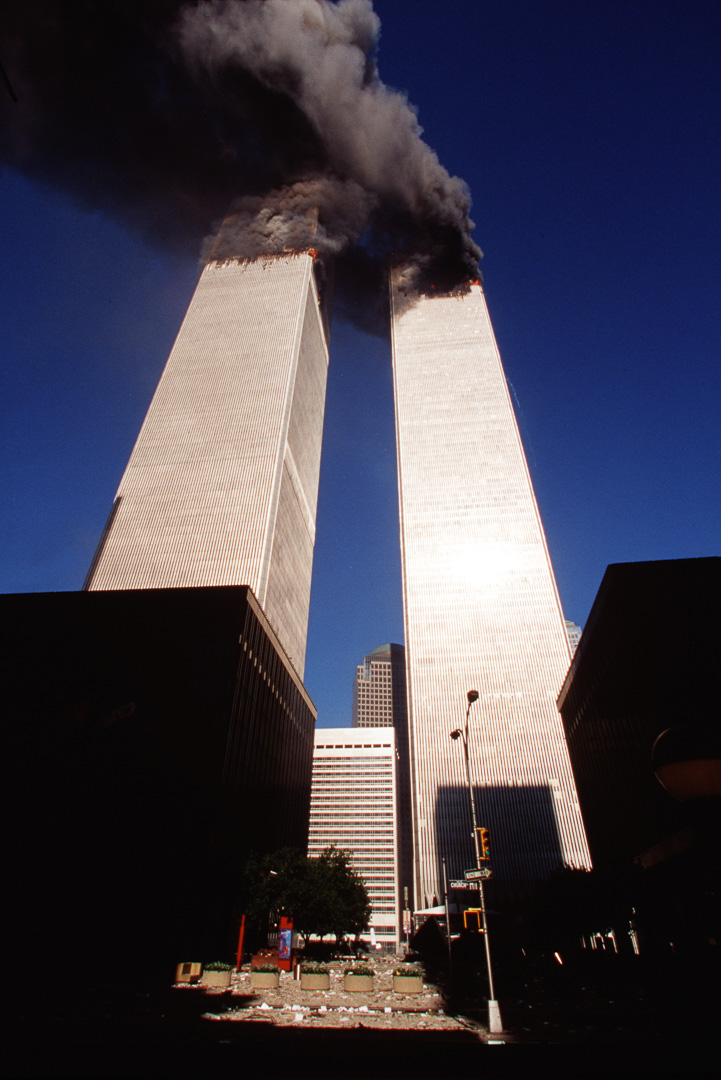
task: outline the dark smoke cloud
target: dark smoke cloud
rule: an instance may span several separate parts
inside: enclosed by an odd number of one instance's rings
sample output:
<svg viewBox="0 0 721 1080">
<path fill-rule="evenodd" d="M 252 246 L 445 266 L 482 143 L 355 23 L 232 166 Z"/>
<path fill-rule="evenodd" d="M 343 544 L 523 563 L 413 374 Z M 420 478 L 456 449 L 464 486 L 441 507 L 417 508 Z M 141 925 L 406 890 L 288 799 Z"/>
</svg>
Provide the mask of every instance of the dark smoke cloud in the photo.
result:
<svg viewBox="0 0 721 1080">
<path fill-rule="evenodd" d="M 337 303 L 355 319 L 371 317 L 389 256 L 399 256 L 413 267 L 416 282 L 432 279 L 438 288 L 451 288 L 477 275 L 479 250 L 471 238 L 470 197 L 464 181 L 449 176 L 423 138 L 415 113 L 404 96 L 381 83 L 374 60 L 380 26 L 370 0 L 185 0 L 4 0 L 0 56 L 18 102 L 0 92 L 0 161 L 63 189 L 84 204 L 116 216 L 153 243 L 193 251 L 226 220 L 219 237 L 204 244 L 205 258 L 242 258 L 310 246 L 335 259 L 338 269 Z"/>
</svg>

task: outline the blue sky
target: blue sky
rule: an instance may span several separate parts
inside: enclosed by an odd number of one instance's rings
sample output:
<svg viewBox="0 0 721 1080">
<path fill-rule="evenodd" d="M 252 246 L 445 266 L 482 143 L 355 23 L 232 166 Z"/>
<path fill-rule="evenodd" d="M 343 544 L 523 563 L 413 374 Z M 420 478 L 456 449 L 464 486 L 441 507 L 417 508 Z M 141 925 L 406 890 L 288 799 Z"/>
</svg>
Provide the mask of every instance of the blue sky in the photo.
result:
<svg viewBox="0 0 721 1080">
<path fill-rule="evenodd" d="M 506 0 L 375 0 L 382 26 L 378 68 L 385 82 L 409 93 L 429 142 L 447 169 L 469 183 L 489 307 L 514 400 L 566 616 L 583 625 L 610 562 L 718 555 L 720 546 L 721 244 L 721 8 L 717 3 L 613 0 L 591 3 Z M 100 211 L 90 211 L 8 169 L 0 175 L 0 346 L 3 499 L 0 532 L 0 591 L 7 592 L 74 590 L 80 587 L 144 414 L 200 272 L 196 261 L 149 247 Z M 378 644 L 403 640 L 391 373 L 388 344 L 337 322 L 333 329 L 306 681 L 324 726 L 349 724 L 354 666 Z"/>
</svg>

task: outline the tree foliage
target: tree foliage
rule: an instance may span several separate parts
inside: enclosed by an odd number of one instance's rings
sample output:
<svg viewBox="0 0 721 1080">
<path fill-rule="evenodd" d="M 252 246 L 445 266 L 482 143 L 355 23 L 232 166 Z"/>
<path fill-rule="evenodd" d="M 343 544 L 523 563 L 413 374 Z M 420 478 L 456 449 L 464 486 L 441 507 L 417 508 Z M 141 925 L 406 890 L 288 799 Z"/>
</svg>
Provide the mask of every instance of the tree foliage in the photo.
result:
<svg viewBox="0 0 721 1080">
<path fill-rule="evenodd" d="M 286 848 L 274 853 L 249 859 L 244 868 L 242 878 L 242 899 L 245 912 L 250 919 L 260 921 L 267 919 L 275 922 L 280 915 L 292 916 L 295 929 L 307 939 L 311 935 L 324 936 L 332 933 L 338 939 L 347 934 L 357 934 L 366 929 L 370 918 L 371 907 L 366 887 L 360 875 L 353 869 L 349 852 L 330 847 L 324 850 L 318 858 L 309 858 L 296 849 Z"/>
</svg>

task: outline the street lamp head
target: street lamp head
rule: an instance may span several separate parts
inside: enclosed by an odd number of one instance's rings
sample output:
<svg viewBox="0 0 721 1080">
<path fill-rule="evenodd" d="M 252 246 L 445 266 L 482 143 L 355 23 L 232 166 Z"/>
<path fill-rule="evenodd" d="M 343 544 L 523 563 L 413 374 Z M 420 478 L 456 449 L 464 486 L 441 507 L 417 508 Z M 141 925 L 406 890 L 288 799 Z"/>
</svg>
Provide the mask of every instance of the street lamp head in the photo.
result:
<svg viewBox="0 0 721 1080">
<path fill-rule="evenodd" d="M 454 740 L 458 739 L 462 734 L 461 730 L 460 729 L 456 729 L 456 730 L 450 732 L 450 737 Z"/>
<path fill-rule="evenodd" d="M 472 689 L 467 692 L 467 698 L 469 705 L 475 702 L 479 697 L 479 691 Z"/>
</svg>

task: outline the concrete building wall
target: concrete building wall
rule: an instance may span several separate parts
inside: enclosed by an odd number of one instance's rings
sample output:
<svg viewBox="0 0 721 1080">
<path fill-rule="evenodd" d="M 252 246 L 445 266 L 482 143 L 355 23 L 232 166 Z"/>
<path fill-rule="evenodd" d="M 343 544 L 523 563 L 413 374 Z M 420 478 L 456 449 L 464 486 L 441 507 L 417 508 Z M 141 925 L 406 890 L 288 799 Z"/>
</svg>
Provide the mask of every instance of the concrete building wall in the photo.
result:
<svg viewBox="0 0 721 1080">
<path fill-rule="evenodd" d="M 306 292 L 297 368 L 290 412 L 271 556 L 266 565 L 265 613 L 274 626 L 287 629 L 291 658 L 302 673 L 304 665 L 314 545 L 328 359 L 315 289 L 309 287 Z"/>
<path fill-rule="evenodd" d="M 563 730 L 555 702 L 570 661 L 568 640 L 547 547 L 483 292 L 478 282 L 464 295 L 408 298 L 402 291 L 402 275 L 395 273 L 392 288 L 392 332 L 400 506 L 417 906 L 427 906 L 443 895 L 440 860 L 445 856 L 451 878 L 474 864 L 462 747 L 448 737 L 464 720 L 467 690 L 478 689 L 480 698 L 471 711 L 470 751 L 480 824 L 491 829 L 495 894 L 514 894 L 559 865 L 588 866 L 589 857 Z"/>
<path fill-rule="evenodd" d="M 301 677 L 304 667 L 328 355 L 310 253 L 245 262 L 211 263 L 205 267 L 121 481 L 112 513 L 84 588 L 92 590 L 246 584 L 253 590 Z"/>
</svg>

